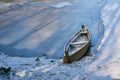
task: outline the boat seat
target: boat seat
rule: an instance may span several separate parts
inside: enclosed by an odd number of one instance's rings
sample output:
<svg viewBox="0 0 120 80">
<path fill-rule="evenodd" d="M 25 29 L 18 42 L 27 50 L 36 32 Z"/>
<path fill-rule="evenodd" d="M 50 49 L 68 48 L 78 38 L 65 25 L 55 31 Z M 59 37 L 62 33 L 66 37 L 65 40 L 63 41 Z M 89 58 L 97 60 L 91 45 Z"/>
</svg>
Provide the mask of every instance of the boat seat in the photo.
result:
<svg viewBox="0 0 120 80">
<path fill-rule="evenodd" d="M 76 42 L 70 43 L 68 44 L 73 45 L 84 44 L 88 42 L 89 41 L 84 41 L 80 42 Z"/>
<path fill-rule="evenodd" d="M 88 31 L 81 31 L 80 33 L 84 34 L 88 33 Z"/>
</svg>

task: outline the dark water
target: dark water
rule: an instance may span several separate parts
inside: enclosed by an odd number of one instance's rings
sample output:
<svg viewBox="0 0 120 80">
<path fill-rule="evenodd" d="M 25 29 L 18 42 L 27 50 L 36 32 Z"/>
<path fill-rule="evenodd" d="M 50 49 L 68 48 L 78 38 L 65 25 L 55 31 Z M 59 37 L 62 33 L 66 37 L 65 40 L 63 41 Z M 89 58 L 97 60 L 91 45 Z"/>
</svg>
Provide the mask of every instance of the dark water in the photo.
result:
<svg viewBox="0 0 120 80">
<path fill-rule="evenodd" d="M 13 5 L 9 8 L 8 9 L 0 10 L 0 52 L 2 52 L 10 56 L 15 56 L 30 57 L 41 56 L 45 56 L 53 58 L 63 58 L 64 48 L 64 47 L 66 43 L 71 37 L 74 33 L 76 33 L 80 29 L 82 24 L 86 24 L 90 30 L 92 39 L 91 41 L 94 46 L 91 48 L 91 52 L 94 52 L 100 41 L 102 37 L 104 29 L 102 22 L 100 18 L 100 11 L 104 4 L 104 2 L 103 2 L 99 4 L 93 0 L 93 4 L 89 4 L 83 1 L 84 2 L 81 2 L 77 0 L 74 1 L 63 4 L 61 4 L 65 6 L 58 7 L 60 8 L 54 6 L 57 6 L 54 4 L 39 2 L 28 2 L 17 5 Z M 81 4 L 85 3 L 84 4 L 86 3 L 87 6 Z"/>
</svg>

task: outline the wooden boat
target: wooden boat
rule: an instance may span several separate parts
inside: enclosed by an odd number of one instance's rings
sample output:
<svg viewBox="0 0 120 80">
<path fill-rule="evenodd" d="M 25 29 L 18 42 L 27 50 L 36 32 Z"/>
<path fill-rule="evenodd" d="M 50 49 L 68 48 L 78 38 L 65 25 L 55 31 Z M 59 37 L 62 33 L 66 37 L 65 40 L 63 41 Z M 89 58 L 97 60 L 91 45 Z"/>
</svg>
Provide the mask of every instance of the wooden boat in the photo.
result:
<svg viewBox="0 0 120 80">
<path fill-rule="evenodd" d="M 87 29 L 86 25 L 82 25 L 82 29 L 78 32 L 69 40 L 64 49 L 64 55 L 63 62 L 66 63 L 70 63 L 77 60 L 81 59 L 85 54 L 88 50 L 90 46 L 90 34 L 88 28 Z"/>
</svg>

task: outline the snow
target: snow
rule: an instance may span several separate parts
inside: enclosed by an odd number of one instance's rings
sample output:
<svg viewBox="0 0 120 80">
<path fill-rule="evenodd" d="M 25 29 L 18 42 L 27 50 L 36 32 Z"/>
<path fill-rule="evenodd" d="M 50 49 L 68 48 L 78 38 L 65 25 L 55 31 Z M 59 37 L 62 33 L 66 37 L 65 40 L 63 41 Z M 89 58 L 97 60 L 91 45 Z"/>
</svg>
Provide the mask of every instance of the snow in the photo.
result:
<svg viewBox="0 0 120 80">
<path fill-rule="evenodd" d="M 66 1 L 67 2 L 62 2 L 55 4 L 52 5 L 53 7 L 58 8 L 63 8 L 61 7 L 72 5 L 72 4 Z"/>
<path fill-rule="evenodd" d="M 78 61 L 76 61 L 71 64 L 64 64 L 62 61 L 62 59 L 54 59 L 43 57 L 21 58 L 23 57 L 12 57 L 5 55 L 1 51 L 0 56 L 0 66 L 9 67 L 11 67 L 11 70 L 9 74 L 0 74 L 0 80 L 113 80 L 120 79 L 120 67 L 119 69 L 120 63 L 120 53 L 119 55 L 120 49 L 120 40 L 119 42 L 120 36 L 120 30 L 119 32 L 120 26 L 119 28 L 120 22 L 120 8 L 119 4 L 120 4 L 119 0 L 115 0 L 113 1 L 105 0 L 107 1 L 105 5 L 102 9 L 100 15 L 101 13 L 101 18 L 105 27 L 104 30 L 104 36 L 100 44 L 97 49 L 97 51 L 94 55 L 90 56 L 87 56 L 82 59 Z M 100 4 L 102 0 L 98 1 L 99 5 L 100 5 Z M 97 6 L 96 8 L 93 9 L 97 9 Z M 95 20 L 94 18 L 93 20 Z M 100 35 L 102 35 L 101 33 Z M 86 10 L 86 7 L 85 8 Z"/>
</svg>

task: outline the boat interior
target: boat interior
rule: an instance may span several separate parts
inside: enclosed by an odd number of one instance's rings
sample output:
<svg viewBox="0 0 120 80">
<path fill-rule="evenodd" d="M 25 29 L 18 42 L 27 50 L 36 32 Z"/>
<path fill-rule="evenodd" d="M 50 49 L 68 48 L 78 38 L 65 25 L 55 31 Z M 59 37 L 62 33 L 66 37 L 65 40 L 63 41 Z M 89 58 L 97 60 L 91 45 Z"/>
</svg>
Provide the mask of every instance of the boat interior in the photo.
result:
<svg viewBox="0 0 120 80">
<path fill-rule="evenodd" d="M 87 32 L 88 34 L 88 31 L 86 30 L 84 31 L 80 31 L 80 32 L 76 37 L 78 38 L 76 38 L 72 41 L 71 42 L 70 44 L 69 42 L 69 55 L 71 55 L 75 52 L 79 50 L 81 48 L 88 43 L 89 40 Z"/>
</svg>

